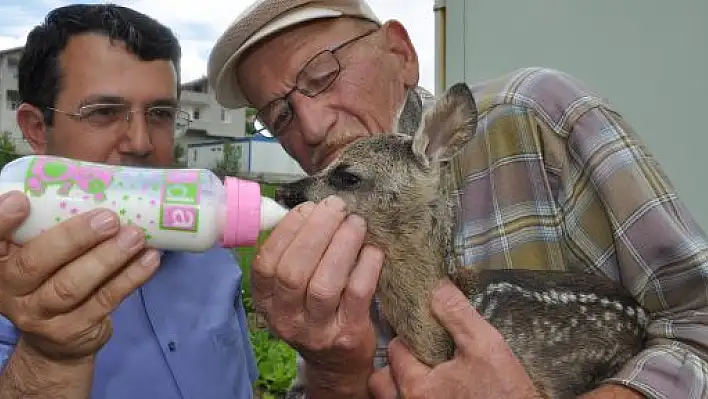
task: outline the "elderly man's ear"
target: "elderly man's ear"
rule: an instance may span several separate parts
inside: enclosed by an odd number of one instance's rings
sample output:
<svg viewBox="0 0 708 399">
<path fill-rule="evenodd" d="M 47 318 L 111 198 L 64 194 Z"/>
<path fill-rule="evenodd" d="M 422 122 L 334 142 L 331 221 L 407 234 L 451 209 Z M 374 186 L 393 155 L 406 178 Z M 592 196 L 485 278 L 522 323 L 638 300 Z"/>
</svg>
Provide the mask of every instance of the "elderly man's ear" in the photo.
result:
<svg viewBox="0 0 708 399">
<path fill-rule="evenodd" d="M 398 20 L 388 20 L 381 28 L 382 36 L 386 41 L 386 50 L 387 50 L 398 57 L 399 69 L 407 88 L 412 88 L 417 86 L 419 78 L 419 65 L 416 52 L 405 27 Z"/>
</svg>

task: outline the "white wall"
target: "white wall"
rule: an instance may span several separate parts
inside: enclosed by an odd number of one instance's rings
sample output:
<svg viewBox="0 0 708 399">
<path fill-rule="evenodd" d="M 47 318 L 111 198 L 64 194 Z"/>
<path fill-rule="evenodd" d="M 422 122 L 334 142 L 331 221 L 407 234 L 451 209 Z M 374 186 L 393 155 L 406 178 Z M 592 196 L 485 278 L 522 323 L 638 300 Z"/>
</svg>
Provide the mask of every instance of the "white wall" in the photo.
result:
<svg viewBox="0 0 708 399">
<path fill-rule="evenodd" d="M 708 188 L 703 175 L 708 168 L 708 129 L 705 122 L 707 110 L 705 95 L 708 91 L 708 0 L 667 1 L 663 0 L 603 0 L 581 1 L 555 0 L 446 0 L 446 29 L 445 86 L 464 80 L 471 83 L 500 75 L 521 67 L 540 66 L 563 70 L 584 81 L 613 104 L 633 125 L 659 160 L 685 202 L 703 227 L 708 231 Z"/>
<path fill-rule="evenodd" d="M 305 175 L 305 173 L 294 159 L 288 155 L 279 143 L 274 141 L 270 142 L 253 140 L 251 143 L 250 168 L 250 173 L 277 174 Z"/>
<path fill-rule="evenodd" d="M 187 145 L 185 157 L 189 168 L 205 168 L 209 169 L 215 167 L 219 160 L 223 159 L 223 144 L 219 143 L 214 144 L 203 144 L 188 146 Z"/>
<path fill-rule="evenodd" d="M 190 125 L 190 129 L 201 130 L 206 131 L 208 136 L 237 138 L 245 136 L 245 128 L 246 124 L 245 115 L 245 108 L 239 109 L 225 109 L 218 105 L 212 97 L 208 103 L 190 101 L 190 97 L 202 94 L 196 93 L 183 92 L 183 97 L 181 103 L 181 108 L 185 111 L 189 113 L 192 119 L 195 115 L 195 109 L 198 109 L 198 115 L 199 119 L 193 119 Z"/>
</svg>

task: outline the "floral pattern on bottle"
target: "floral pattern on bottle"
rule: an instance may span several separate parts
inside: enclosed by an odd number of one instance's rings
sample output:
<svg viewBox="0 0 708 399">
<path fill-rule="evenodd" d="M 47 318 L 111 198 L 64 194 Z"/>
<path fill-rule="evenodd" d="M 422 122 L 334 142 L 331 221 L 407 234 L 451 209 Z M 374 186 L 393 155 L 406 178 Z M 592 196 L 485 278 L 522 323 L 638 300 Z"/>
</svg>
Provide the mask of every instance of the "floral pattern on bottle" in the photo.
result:
<svg viewBox="0 0 708 399">
<path fill-rule="evenodd" d="M 49 185 L 60 185 L 56 193 L 62 196 L 67 196 L 74 186 L 79 187 L 83 192 L 92 196 L 95 201 L 103 201 L 107 198 L 105 192 L 111 184 L 113 177 L 113 173 L 109 170 L 94 166 L 85 166 L 79 163 L 71 163 L 52 160 L 48 158 L 38 158 L 28 169 L 28 175 L 26 181 L 28 192 L 33 195 L 42 195 Z"/>
</svg>

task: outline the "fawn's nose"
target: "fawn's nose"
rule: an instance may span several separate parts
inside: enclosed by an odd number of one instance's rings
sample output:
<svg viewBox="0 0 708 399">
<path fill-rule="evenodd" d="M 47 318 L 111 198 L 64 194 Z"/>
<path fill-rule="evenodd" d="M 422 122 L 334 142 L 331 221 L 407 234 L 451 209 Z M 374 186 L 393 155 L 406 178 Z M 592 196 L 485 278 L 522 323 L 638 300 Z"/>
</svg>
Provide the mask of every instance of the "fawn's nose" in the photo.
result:
<svg viewBox="0 0 708 399">
<path fill-rule="evenodd" d="M 284 184 L 277 187 L 275 193 L 274 199 L 279 203 L 284 206 L 291 209 L 304 202 L 308 199 L 305 197 L 302 185 L 292 183 L 290 184 Z"/>
</svg>

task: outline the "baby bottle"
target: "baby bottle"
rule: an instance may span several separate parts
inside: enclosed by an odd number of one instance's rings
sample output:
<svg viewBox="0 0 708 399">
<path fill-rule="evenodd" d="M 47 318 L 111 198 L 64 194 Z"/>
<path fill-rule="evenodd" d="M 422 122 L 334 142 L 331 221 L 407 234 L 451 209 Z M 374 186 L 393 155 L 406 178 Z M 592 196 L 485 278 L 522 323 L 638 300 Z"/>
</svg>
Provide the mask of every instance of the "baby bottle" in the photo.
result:
<svg viewBox="0 0 708 399">
<path fill-rule="evenodd" d="M 164 169 L 118 166 L 79 161 L 60 157 L 31 155 L 17 159 L 7 164 L 0 173 L 0 193 L 16 190 L 24 192 L 28 196 L 30 204 L 30 215 L 15 232 L 13 238 L 16 243 L 22 244 L 58 223 L 75 215 L 100 207 L 116 211 L 123 224 L 136 224 L 144 231 L 148 246 L 159 249 L 198 252 L 204 251 L 217 244 L 227 248 L 254 245 L 260 232 L 272 228 L 288 211 L 268 197 L 261 197 L 259 183 L 227 176 L 224 183 L 208 169 Z"/>
</svg>

